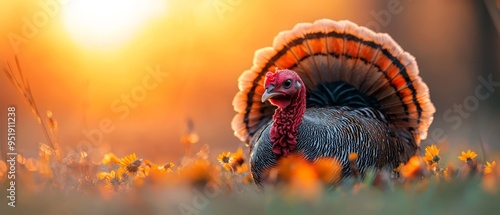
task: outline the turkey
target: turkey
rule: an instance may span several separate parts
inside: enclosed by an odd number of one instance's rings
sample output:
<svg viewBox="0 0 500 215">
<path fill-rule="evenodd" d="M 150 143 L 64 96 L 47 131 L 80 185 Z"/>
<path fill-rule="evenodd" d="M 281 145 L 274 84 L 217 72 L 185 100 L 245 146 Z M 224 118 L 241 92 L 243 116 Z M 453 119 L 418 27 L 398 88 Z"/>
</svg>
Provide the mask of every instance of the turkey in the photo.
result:
<svg viewBox="0 0 500 215">
<path fill-rule="evenodd" d="M 349 21 L 336 21 L 322 19 L 311 23 L 299 23 L 291 30 L 280 32 L 275 38 L 272 47 L 266 47 L 256 51 L 252 67 L 241 75 L 238 80 L 239 92 L 234 96 L 233 107 L 237 113 L 231 124 L 236 136 L 250 147 L 250 162 L 252 175 L 257 185 L 263 186 L 265 180 L 263 172 L 276 165 L 278 160 L 293 153 L 300 153 L 311 162 L 323 157 L 335 157 L 342 165 L 342 177 L 345 178 L 354 173 L 349 167 L 348 154 L 358 153 L 357 165 L 362 175 L 368 169 L 392 169 L 405 162 L 418 151 L 421 140 L 426 138 L 428 129 L 433 120 L 435 109 L 431 102 L 427 85 L 421 79 L 415 58 L 403 49 L 387 34 L 374 32 Z"/>
</svg>

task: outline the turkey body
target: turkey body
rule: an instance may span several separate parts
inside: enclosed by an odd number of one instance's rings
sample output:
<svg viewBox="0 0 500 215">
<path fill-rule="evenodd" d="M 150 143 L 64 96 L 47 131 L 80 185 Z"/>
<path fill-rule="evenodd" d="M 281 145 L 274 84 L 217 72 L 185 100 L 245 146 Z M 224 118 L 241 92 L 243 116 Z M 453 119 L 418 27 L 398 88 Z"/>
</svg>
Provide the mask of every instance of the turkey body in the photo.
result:
<svg viewBox="0 0 500 215">
<path fill-rule="evenodd" d="M 321 19 L 311 23 L 299 23 L 293 29 L 280 32 L 275 38 L 272 46 L 259 49 L 255 53 L 252 67 L 242 73 L 238 80 L 238 91 L 233 100 L 233 107 L 237 113 L 230 124 L 236 136 L 250 147 L 250 163 L 253 179 L 259 185 L 264 185 L 266 176 L 265 172 L 274 167 L 279 159 L 292 153 L 300 154 L 312 162 L 323 157 L 336 158 L 342 165 L 342 176 L 347 177 L 353 173 L 348 159 L 349 153 L 357 153 L 357 170 L 362 174 L 369 169 L 393 169 L 417 153 L 421 140 L 426 139 L 428 129 L 432 122 L 435 109 L 430 99 L 429 89 L 420 76 L 415 58 L 399 46 L 388 34 L 376 32 L 346 20 L 338 21 Z"/>
<path fill-rule="evenodd" d="M 295 151 L 303 155 L 307 160 L 312 161 L 322 157 L 334 157 L 338 159 L 343 166 L 348 166 L 349 161 L 348 158 L 349 153 L 358 153 L 357 165 L 360 173 L 364 173 L 368 167 L 375 167 L 379 169 L 386 167 L 394 168 L 402 162 L 408 160 L 408 155 L 414 154 L 417 149 L 416 145 L 411 137 L 410 133 L 395 133 L 381 112 L 373 108 L 329 107 L 327 108 L 308 108 L 304 114 L 302 123 L 298 128 L 299 132 Z M 252 174 L 256 182 L 260 184 L 263 180 L 261 177 L 262 172 L 276 165 L 277 158 L 271 150 L 272 146 L 270 139 L 270 132 L 272 121 L 269 121 L 256 135 L 253 140 L 254 142 L 250 157 L 250 163 L 252 167 Z M 351 168 L 344 168 L 341 173 L 344 177 L 352 174 Z M 407 148 L 412 145 L 415 147 Z"/>
</svg>

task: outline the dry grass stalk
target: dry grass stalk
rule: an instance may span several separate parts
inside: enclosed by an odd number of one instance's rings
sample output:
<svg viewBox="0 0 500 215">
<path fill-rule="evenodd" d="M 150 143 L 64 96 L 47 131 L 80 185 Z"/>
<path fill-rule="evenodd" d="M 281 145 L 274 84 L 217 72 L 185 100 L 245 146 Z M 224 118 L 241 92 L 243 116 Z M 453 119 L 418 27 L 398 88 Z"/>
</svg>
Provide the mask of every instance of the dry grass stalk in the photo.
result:
<svg viewBox="0 0 500 215">
<path fill-rule="evenodd" d="M 4 73 L 12 84 L 13 84 L 17 91 L 21 94 L 25 101 L 28 105 L 32 113 L 35 117 L 38 124 L 42 126 L 42 129 L 47 140 L 50 144 L 53 150 L 57 151 L 58 147 L 57 143 L 54 140 L 53 134 L 49 130 L 46 122 L 42 118 L 34 98 L 28 81 L 26 77 L 24 76 L 17 56 L 15 56 L 15 66 L 14 70 L 9 62 L 5 62 L 0 68 Z"/>
</svg>

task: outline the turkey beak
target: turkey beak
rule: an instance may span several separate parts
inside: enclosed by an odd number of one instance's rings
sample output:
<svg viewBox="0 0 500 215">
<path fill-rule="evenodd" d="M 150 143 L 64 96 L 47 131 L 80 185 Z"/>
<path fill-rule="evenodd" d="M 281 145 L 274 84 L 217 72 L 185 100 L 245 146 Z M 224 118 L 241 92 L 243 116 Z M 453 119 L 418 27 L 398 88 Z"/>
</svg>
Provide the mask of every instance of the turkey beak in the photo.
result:
<svg viewBox="0 0 500 215">
<path fill-rule="evenodd" d="M 266 90 L 262 96 L 262 97 L 261 101 L 264 102 L 273 97 L 280 95 L 282 95 L 282 93 L 277 92 L 273 92 L 274 88 L 275 88 L 274 85 L 269 85 L 266 89 Z"/>
</svg>

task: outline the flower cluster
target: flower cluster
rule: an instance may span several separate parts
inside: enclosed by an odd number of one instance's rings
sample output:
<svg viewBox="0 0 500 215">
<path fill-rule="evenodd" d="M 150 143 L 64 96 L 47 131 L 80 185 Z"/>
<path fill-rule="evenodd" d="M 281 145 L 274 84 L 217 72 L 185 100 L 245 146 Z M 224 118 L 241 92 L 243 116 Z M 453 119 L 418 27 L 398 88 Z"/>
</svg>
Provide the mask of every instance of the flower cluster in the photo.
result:
<svg viewBox="0 0 500 215">
<path fill-rule="evenodd" d="M 217 159 L 218 161 L 226 171 L 235 172 L 239 174 L 240 174 L 244 173 L 248 171 L 248 167 L 246 162 L 245 161 L 245 157 L 242 148 L 239 148 L 236 152 L 236 153 L 227 152 L 223 152 L 219 155 Z"/>
<path fill-rule="evenodd" d="M 125 156 L 119 157 L 112 153 L 104 153 L 99 161 L 92 160 L 86 151 L 73 152 L 63 157 L 58 156 L 57 151 L 42 142 L 39 146 L 38 158 L 27 158 L 20 154 L 16 158 L 20 166 L 19 173 L 34 173 L 32 179 L 25 179 L 23 183 L 35 188 L 41 179 L 50 181 L 54 187 L 65 189 L 83 190 L 94 189 L 99 190 L 105 197 L 113 193 L 149 186 L 167 185 L 206 188 L 214 188 L 230 191 L 255 188 L 248 165 L 248 161 L 241 147 L 233 152 L 222 152 L 215 158 L 211 159 L 209 146 L 205 144 L 193 155 L 186 155 L 180 159 L 178 163 L 170 162 L 159 164 L 138 156 L 134 153 Z M 426 146 L 423 156 L 416 155 L 410 158 L 408 162 L 400 164 L 393 172 L 374 171 L 373 174 L 365 170 L 361 172 L 357 165 L 360 159 L 357 153 L 347 154 L 348 162 L 343 164 L 335 158 L 322 158 L 311 161 L 306 159 L 300 154 L 293 154 L 278 161 L 277 165 L 265 171 L 262 176 L 267 184 L 280 190 L 287 196 L 298 196 L 308 198 L 314 198 L 326 188 L 336 187 L 351 184 L 355 191 L 361 189 L 372 186 L 383 188 L 390 187 L 402 183 L 403 185 L 420 184 L 425 181 L 442 179 L 446 181 L 465 179 L 474 176 L 480 176 L 482 180 L 482 187 L 489 192 L 497 192 L 500 188 L 500 170 L 495 160 L 482 162 L 478 160 L 478 154 L 471 150 L 461 152 L 454 162 L 443 165 L 441 150 L 435 145 Z M 7 170 L 7 163 L 0 160 L 0 181 L 6 180 Z M 343 177 L 346 172 L 350 173 L 351 177 Z"/>
<path fill-rule="evenodd" d="M 148 175 L 153 181 L 159 176 L 170 173 L 174 165 L 173 163 L 168 163 L 161 165 L 156 164 L 149 161 L 138 158 L 135 152 L 120 159 L 112 153 L 107 153 L 102 160 L 102 164 L 107 165 L 109 170 L 117 166 L 117 170 L 111 170 L 107 172 L 99 172 L 96 174 L 97 178 L 106 182 L 105 188 L 116 191 L 128 188 L 132 182 L 135 186 L 141 186 Z"/>
<path fill-rule="evenodd" d="M 421 180 L 425 178 L 426 174 L 441 177 L 448 181 L 455 178 L 463 178 L 473 176 L 477 174 L 485 176 L 497 172 L 496 163 L 495 161 L 490 162 L 486 161 L 484 165 L 479 165 L 476 159 L 477 155 L 475 152 L 470 150 L 462 151 L 458 159 L 464 163 L 460 168 L 456 168 L 454 163 L 450 163 L 445 167 L 440 166 L 441 157 L 439 148 L 435 145 L 430 145 L 425 148 L 425 153 L 423 157 L 416 155 L 409 160 L 406 164 L 402 164 L 395 170 L 400 173 L 403 179 L 413 179 L 417 178 Z"/>
</svg>

